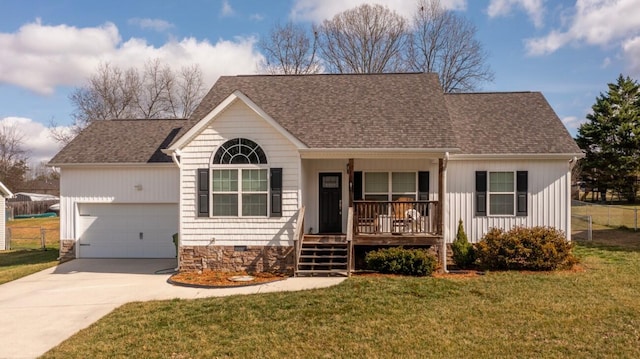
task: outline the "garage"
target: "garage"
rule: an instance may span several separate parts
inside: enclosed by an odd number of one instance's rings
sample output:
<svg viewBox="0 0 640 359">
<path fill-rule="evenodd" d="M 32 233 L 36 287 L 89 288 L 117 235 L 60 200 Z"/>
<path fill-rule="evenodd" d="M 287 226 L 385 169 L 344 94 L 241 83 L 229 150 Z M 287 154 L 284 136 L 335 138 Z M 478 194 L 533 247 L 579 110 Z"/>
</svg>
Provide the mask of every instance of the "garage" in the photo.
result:
<svg viewBox="0 0 640 359">
<path fill-rule="evenodd" d="M 78 204 L 78 217 L 79 258 L 173 258 L 176 254 L 176 249 L 171 236 L 178 231 L 178 204 L 107 204 Z"/>
</svg>

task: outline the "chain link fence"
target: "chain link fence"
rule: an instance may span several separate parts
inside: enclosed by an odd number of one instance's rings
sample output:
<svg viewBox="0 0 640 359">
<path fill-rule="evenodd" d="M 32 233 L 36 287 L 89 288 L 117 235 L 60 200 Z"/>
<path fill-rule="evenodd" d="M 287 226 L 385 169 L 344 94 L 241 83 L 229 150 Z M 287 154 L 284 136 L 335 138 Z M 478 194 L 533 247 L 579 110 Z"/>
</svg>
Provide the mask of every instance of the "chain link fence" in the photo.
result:
<svg viewBox="0 0 640 359">
<path fill-rule="evenodd" d="M 583 218 L 590 217 L 593 224 L 603 225 L 608 227 L 633 229 L 634 231 L 638 231 L 639 207 L 608 205 L 603 205 L 573 200 L 572 203 L 572 216 L 578 223 L 582 217 Z"/>
</svg>

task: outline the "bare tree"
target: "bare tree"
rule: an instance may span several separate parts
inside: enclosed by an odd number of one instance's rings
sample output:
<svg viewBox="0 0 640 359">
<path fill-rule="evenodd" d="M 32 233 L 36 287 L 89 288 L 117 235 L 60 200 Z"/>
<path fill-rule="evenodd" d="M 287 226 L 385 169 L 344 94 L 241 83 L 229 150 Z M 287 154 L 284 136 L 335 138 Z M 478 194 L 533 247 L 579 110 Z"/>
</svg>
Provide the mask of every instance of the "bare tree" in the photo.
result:
<svg viewBox="0 0 640 359">
<path fill-rule="evenodd" d="M 405 48 L 407 41 L 407 20 L 395 12 L 384 6 L 363 4 L 355 8 L 347 10 L 334 16 L 331 20 L 326 20 L 317 28 L 320 52 L 325 65 L 330 72 L 345 73 L 374 73 L 402 71 L 406 69 L 406 62 L 404 58 Z"/>
<path fill-rule="evenodd" d="M 20 187 L 24 182 L 27 169 L 28 152 L 23 148 L 23 144 L 25 135 L 20 131 L 16 125 L 3 124 L 0 128 L 0 181 L 6 185 L 9 189 L 13 190 Z"/>
<path fill-rule="evenodd" d="M 314 74 L 320 72 L 321 68 L 317 55 L 317 34 L 315 30 L 311 36 L 307 29 L 301 25 L 297 25 L 290 21 L 283 25 L 275 24 L 266 37 L 262 37 L 258 45 L 263 52 L 265 59 L 260 65 L 261 70 L 270 74 Z"/>
<path fill-rule="evenodd" d="M 476 27 L 466 19 L 444 9 L 441 5 L 439 0 L 420 0 L 412 22 L 412 35 L 409 44 L 409 63 L 411 70 L 423 72 L 437 72 L 442 86 L 445 92 L 459 92 L 476 90 L 479 83 L 493 80 L 493 74 L 486 62 L 487 56 L 479 42 L 475 39 Z"/>
<path fill-rule="evenodd" d="M 99 66 L 95 74 L 90 77 L 86 85 L 75 89 L 69 97 L 75 108 L 72 116 L 74 121 L 69 132 L 56 129 L 54 122 L 50 125 L 52 137 L 60 142 L 67 143 L 94 120 L 126 119 L 188 118 L 204 95 L 202 72 L 197 65 L 183 67 L 177 72 L 157 59 L 146 62 L 142 71 L 135 68 L 123 69 L 109 63 L 104 63 Z"/>
</svg>

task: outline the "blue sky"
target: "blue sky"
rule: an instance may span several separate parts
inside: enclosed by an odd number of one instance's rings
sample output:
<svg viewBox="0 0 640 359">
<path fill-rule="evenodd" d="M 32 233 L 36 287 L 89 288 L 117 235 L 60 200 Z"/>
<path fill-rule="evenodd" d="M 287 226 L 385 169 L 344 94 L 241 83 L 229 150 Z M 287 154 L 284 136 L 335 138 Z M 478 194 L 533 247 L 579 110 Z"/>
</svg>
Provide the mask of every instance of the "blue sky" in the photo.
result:
<svg viewBox="0 0 640 359">
<path fill-rule="evenodd" d="M 218 76 L 256 73 L 261 54 L 255 45 L 260 35 L 266 33 L 276 21 L 292 20 L 304 24 L 318 23 L 342 11 L 365 2 L 383 4 L 403 15 L 410 16 L 417 2 L 410 0 L 295 0 L 281 1 L 239 0 L 139 1 L 25 0 L 0 0 L 0 124 L 17 124 L 26 137 L 25 144 L 34 162 L 47 160 L 60 148 L 49 136 L 47 128 L 52 121 L 61 126 L 68 126 L 73 108 L 68 98 L 70 91 L 84 81 L 101 62 L 106 61 L 122 66 L 141 65 L 149 58 L 158 58 L 177 67 L 194 63 L 201 65 L 208 88 L 214 83 Z M 622 73 L 636 79 L 640 78 L 640 5 L 637 0 L 588 0 L 566 1 L 538 0 L 441 0 L 442 5 L 468 18 L 477 26 L 477 37 L 489 54 L 488 62 L 495 74 L 495 81 L 483 85 L 482 91 L 542 91 L 573 136 L 599 94 Z"/>
</svg>

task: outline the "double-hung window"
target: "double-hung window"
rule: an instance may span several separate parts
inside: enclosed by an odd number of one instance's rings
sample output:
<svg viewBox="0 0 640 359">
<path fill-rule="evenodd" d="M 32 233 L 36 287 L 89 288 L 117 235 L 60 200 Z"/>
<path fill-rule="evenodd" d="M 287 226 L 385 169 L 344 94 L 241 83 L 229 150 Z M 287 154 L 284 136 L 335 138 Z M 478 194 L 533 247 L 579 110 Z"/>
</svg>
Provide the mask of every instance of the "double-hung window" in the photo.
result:
<svg viewBox="0 0 640 359">
<path fill-rule="evenodd" d="M 269 168 L 265 154 L 258 144 L 248 139 L 237 138 L 228 141 L 221 145 L 214 155 L 211 168 L 198 170 L 198 216 L 203 217 L 209 216 L 209 208 L 213 217 L 265 217 L 269 215 L 273 217 L 281 217 L 282 175 L 282 168 Z M 212 199 L 209 207 L 208 198 Z"/>
<path fill-rule="evenodd" d="M 475 210 L 476 216 L 527 216 L 528 210 L 528 171 L 503 171 L 497 172 L 476 171 L 476 181 Z"/>
<path fill-rule="evenodd" d="M 417 187 L 416 172 L 366 172 L 364 175 L 364 199 L 376 201 L 394 201 L 400 198 L 407 198 L 416 199 Z"/>
</svg>

